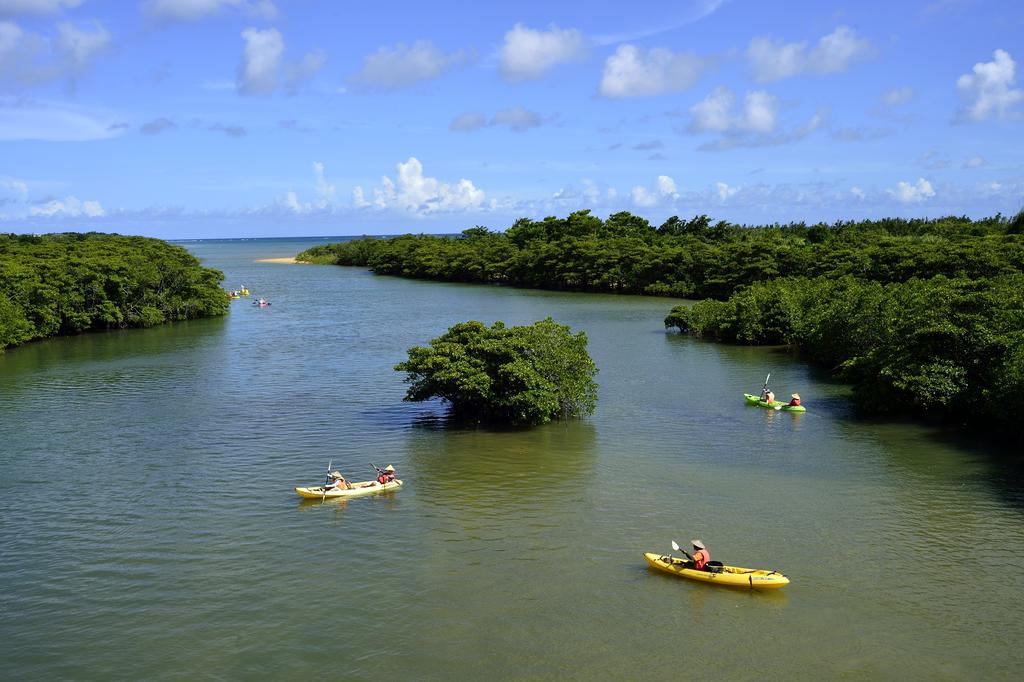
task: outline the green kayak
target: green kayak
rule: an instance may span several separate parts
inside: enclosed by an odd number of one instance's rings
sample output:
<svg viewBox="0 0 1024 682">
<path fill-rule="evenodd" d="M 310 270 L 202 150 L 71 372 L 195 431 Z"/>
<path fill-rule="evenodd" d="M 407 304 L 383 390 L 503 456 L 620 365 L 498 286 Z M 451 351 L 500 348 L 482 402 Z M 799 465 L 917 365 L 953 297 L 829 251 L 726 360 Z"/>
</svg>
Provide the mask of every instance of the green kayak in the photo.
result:
<svg viewBox="0 0 1024 682">
<path fill-rule="evenodd" d="M 806 408 L 802 405 L 792 406 L 780 401 L 774 401 L 770 403 L 762 400 L 757 396 L 749 394 L 744 394 L 745 400 L 751 404 L 766 408 L 792 412 L 805 412 Z"/>
</svg>

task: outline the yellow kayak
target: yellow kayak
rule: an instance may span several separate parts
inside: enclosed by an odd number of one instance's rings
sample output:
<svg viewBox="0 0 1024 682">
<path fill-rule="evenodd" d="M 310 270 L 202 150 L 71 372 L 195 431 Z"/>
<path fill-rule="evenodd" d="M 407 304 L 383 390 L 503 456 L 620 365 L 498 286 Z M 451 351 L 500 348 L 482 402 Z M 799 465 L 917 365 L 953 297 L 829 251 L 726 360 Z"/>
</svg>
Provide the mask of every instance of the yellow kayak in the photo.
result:
<svg viewBox="0 0 1024 682">
<path fill-rule="evenodd" d="M 643 556 L 651 567 L 677 576 L 719 585 L 755 589 L 771 589 L 783 587 L 791 581 L 779 572 L 760 569 L 753 569 L 723 565 L 719 566 L 720 572 L 705 571 L 688 568 L 689 562 L 681 558 L 647 552 Z"/>
<path fill-rule="evenodd" d="M 403 484 L 402 480 L 395 480 L 382 485 L 377 481 L 371 481 L 352 483 L 352 487 L 348 489 L 335 488 L 329 489 L 325 492 L 323 486 L 311 487 L 296 487 L 295 491 L 300 497 L 308 499 L 343 498 L 370 494 L 399 489 Z"/>
</svg>

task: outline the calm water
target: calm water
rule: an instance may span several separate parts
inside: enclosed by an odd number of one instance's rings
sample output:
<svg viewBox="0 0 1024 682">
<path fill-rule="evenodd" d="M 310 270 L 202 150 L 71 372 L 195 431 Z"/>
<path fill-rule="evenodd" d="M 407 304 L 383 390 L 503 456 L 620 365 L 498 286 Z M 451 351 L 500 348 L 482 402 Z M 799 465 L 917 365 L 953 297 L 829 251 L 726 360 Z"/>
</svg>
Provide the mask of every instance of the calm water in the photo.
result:
<svg viewBox="0 0 1024 682">
<path fill-rule="evenodd" d="M 263 310 L 237 300 L 227 318 L 35 343 L 0 356 L 0 679 L 75 679 L 520 678 L 626 679 L 696 670 L 717 679 L 1014 679 L 1024 661 L 1024 496 L 1020 476 L 994 454 L 919 426 L 864 423 L 855 419 L 843 390 L 778 350 L 722 346 L 664 333 L 661 320 L 674 301 L 441 284 L 377 277 L 359 269 L 255 263 L 256 258 L 293 255 L 313 242 L 261 240 L 187 243 L 204 261 L 273 303 Z M 517 432 L 446 429 L 439 406 L 403 404 L 403 378 L 391 369 L 409 348 L 466 319 L 528 323 L 549 315 L 588 334 L 600 381 L 599 410 L 588 420 Z M 793 583 L 778 593 L 757 594 L 689 583 L 648 570 L 640 554 L 702 537 L 717 560 L 784 571 Z M 351 479 L 370 478 L 370 463 L 395 465 L 407 487 L 392 495 L 323 503 L 298 501 L 292 486 L 319 483 L 329 460 Z M 810 411 L 798 416 L 748 407 L 740 394 L 757 390 L 769 369 L 777 394 L 799 391 Z"/>
</svg>

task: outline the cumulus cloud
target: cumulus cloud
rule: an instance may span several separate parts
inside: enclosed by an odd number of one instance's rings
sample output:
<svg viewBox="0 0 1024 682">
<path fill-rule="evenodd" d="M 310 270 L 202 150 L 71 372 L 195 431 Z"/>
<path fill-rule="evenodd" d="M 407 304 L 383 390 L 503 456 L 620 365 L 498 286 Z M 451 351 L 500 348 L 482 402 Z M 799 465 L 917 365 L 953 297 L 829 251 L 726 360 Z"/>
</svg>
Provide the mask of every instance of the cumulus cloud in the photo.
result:
<svg viewBox="0 0 1024 682">
<path fill-rule="evenodd" d="M 855 196 L 858 200 L 862 200 L 866 197 L 866 193 L 861 188 L 856 186 L 852 186 L 849 191 L 851 195 Z"/>
<path fill-rule="evenodd" d="M 886 190 L 888 193 L 902 203 L 920 203 L 927 199 L 935 196 L 935 192 L 930 182 L 924 178 L 920 178 L 915 185 L 904 181 L 900 181 L 895 189 Z"/>
<path fill-rule="evenodd" d="M 806 42 L 794 43 L 781 43 L 765 37 L 754 38 L 748 46 L 747 57 L 755 78 L 759 82 L 771 82 L 802 74 L 828 74 L 844 71 L 856 61 L 867 58 L 874 53 L 874 48 L 870 42 L 862 38 L 851 28 L 839 25 L 832 33 L 820 38 L 816 46 L 810 49 Z"/>
<path fill-rule="evenodd" d="M 720 201 L 724 202 L 725 201 L 734 195 L 739 191 L 739 187 L 732 187 L 725 183 L 720 181 L 716 183 L 716 191 Z"/>
<path fill-rule="evenodd" d="M 376 52 L 364 58 L 362 69 L 348 79 L 351 84 L 371 90 L 392 90 L 407 87 L 437 78 L 449 69 L 467 62 L 472 56 L 462 51 L 446 54 L 429 41 L 418 41 L 409 46 L 399 44 L 393 47 L 382 47 Z"/>
<path fill-rule="evenodd" d="M 92 22 L 80 28 L 69 22 L 62 22 L 56 26 L 56 34 L 51 38 L 23 29 L 15 23 L 8 21 L 0 21 L 0 82 L 9 81 L 26 87 L 66 77 L 72 82 L 89 68 L 96 57 L 106 48 L 110 41 L 110 34 L 100 22 Z"/>
<path fill-rule="evenodd" d="M 177 127 L 175 123 L 166 117 L 159 117 L 140 126 L 139 131 L 144 134 L 149 135 L 156 135 L 165 131 L 174 129 Z"/>
<path fill-rule="evenodd" d="M 657 177 L 653 190 L 639 185 L 632 188 L 630 195 L 633 202 L 637 207 L 650 208 L 658 205 L 665 201 L 671 201 L 679 198 L 679 194 L 674 179 L 666 175 L 661 175 Z"/>
<path fill-rule="evenodd" d="M 660 95 L 687 89 L 710 67 L 711 62 L 694 54 L 673 52 L 663 48 L 653 48 L 646 51 L 633 45 L 623 43 L 606 61 L 599 89 L 601 96 L 613 98 L 624 98 Z"/>
<path fill-rule="evenodd" d="M 387 176 L 382 177 L 380 187 L 372 188 L 373 200 L 367 200 L 362 186 L 357 186 L 353 191 L 353 203 L 359 208 L 396 209 L 415 215 L 423 215 L 442 212 L 453 212 L 480 209 L 485 206 L 485 193 L 466 178 L 452 184 L 424 175 L 422 163 L 416 157 L 410 157 L 406 162 L 397 164 L 397 174 L 395 180 Z"/>
<path fill-rule="evenodd" d="M 987 165 L 987 162 L 985 158 L 979 155 L 975 155 L 965 160 L 960 168 L 967 169 L 973 169 L 983 167 Z"/>
<path fill-rule="evenodd" d="M 281 34 L 274 28 L 263 30 L 248 28 L 241 32 L 245 45 L 239 70 L 237 85 L 239 91 L 244 94 L 270 94 L 277 88 L 280 64 L 285 46 Z"/>
<path fill-rule="evenodd" d="M 735 111 L 736 95 L 725 86 L 719 86 L 704 99 L 689 109 L 690 121 L 686 130 L 691 134 L 718 133 L 722 136 L 714 141 L 703 144 L 698 148 L 705 151 L 718 151 L 742 147 L 776 146 L 797 141 L 824 125 L 827 115 L 826 110 L 819 110 L 806 123 L 790 130 L 776 133 L 778 108 L 778 103 L 775 97 L 763 91 L 748 92 L 745 96 L 742 108 Z"/>
<path fill-rule="evenodd" d="M 295 92 L 301 84 L 311 79 L 326 63 L 326 54 L 319 50 L 308 52 L 300 61 L 293 63 L 282 63 L 285 50 L 285 42 L 280 32 L 273 28 L 262 30 L 249 27 L 240 34 L 245 42 L 235 85 L 239 93 L 248 95 L 271 94 L 276 90 L 282 80 L 285 88 L 290 92 Z"/>
<path fill-rule="evenodd" d="M 336 189 L 325 177 L 325 167 L 322 162 L 314 161 L 312 165 L 314 180 L 313 190 L 315 197 L 314 201 L 304 203 L 300 201 L 295 191 L 289 190 L 282 201 L 283 205 L 293 213 L 302 214 L 326 210 L 333 207 Z"/>
<path fill-rule="evenodd" d="M 557 65 L 580 60 L 586 52 L 586 41 L 582 33 L 575 29 L 561 29 L 553 24 L 546 31 L 529 28 L 521 24 L 517 24 L 505 34 L 504 43 L 500 51 L 500 70 L 505 79 L 513 82 L 539 79 Z"/>
<path fill-rule="evenodd" d="M 292 64 L 288 64 L 285 68 L 285 86 L 291 93 L 297 91 L 300 85 L 310 80 L 323 68 L 326 63 L 327 59 L 326 53 L 320 50 L 315 50 L 308 53 L 298 62 Z"/>
<path fill-rule="evenodd" d="M 704 99 L 691 107 L 689 111 L 691 119 L 688 129 L 692 133 L 711 132 L 729 133 L 740 132 L 768 133 L 775 129 L 778 105 L 775 97 L 763 91 L 748 92 L 745 96 L 742 110 L 734 114 L 735 94 L 726 86 L 719 86 Z"/>
<path fill-rule="evenodd" d="M 967 104 L 960 113 L 960 117 L 973 121 L 982 121 L 993 117 L 1004 118 L 1009 115 L 1012 107 L 1024 99 L 1024 91 L 1015 88 L 1015 62 L 1008 52 L 998 48 L 993 54 L 993 61 L 976 63 L 971 74 L 961 75 L 957 81 L 957 88 Z"/>
<path fill-rule="evenodd" d="M 154 19 L 171 22 L 193 22 L 201 20 L 213 15 L 227 8 L 240 10 L 262 19 L 271 20 L 277 17 L 277 8 L 271 0 L 147 0 L 142 6 L 143 12 Z"/>
<path fill-rule="evenodd" d="M 61 200 L 53 199 L 41 204 L 31 207 L 29 211 L 30 215 L 36 217 L 100 217 L 105 215 L 105 211 L 98 201 L 82 201 L 72 195 Z"/>
</svg>

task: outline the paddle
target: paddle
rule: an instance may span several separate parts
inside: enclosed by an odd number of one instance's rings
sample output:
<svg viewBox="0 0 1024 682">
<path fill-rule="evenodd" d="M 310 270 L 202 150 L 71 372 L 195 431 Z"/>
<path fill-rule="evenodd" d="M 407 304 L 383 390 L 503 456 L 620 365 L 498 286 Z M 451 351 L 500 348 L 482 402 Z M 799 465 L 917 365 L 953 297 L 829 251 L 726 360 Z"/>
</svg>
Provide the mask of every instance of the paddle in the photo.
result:
<svg viewBox="0 0 1024 682">
<path fill-rule="evenodd" d="M 329 460 L 329 464 L 327 470 L 327 476 L 323 487 L 323 491 L 322 502 L 325 501 L 327 489 L 327 484 L 330 480 L 330 476 L 331 466 L 334 460 Z"/>
<path fill-rule="evenodd" d="M 370 463 L 371 467 L 379 474 L 377 475 L 385 475 L 386 478 L 386 472 L 377 467 L 371 461 Z M 382 487 L 385 484 L 381 483 Z"/>
<path fill-rule="evenodd" d="M 694 558 L 687 552 L 681 548 L 677 542 L 673 540 L 671 543 L 673 550 L 683 553 L 691 562 L 695 562 Z"/>
</svg>

